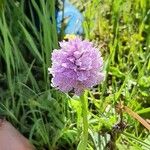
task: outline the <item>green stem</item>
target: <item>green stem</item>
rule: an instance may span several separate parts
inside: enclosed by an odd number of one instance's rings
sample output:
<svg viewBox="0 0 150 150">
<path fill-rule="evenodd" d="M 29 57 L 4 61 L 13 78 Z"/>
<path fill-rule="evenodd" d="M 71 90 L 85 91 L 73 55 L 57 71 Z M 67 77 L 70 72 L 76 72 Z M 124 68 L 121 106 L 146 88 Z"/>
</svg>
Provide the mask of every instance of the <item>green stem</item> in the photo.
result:
<svg viewBox="0 0 150 150">
<path fill-rule="evenodd" d="M 84 93 L 80 96 L 80 99 L 82 104 L 82 108 L 83 122 L 83 133 L 82 137 L 81 142 L 78 147 L 78 150 L 86 150 L 88 141 L 88 117 L 87 119 L 88 113 L 88 105 L 87 96 L 86 92 Z"/>
</svg>

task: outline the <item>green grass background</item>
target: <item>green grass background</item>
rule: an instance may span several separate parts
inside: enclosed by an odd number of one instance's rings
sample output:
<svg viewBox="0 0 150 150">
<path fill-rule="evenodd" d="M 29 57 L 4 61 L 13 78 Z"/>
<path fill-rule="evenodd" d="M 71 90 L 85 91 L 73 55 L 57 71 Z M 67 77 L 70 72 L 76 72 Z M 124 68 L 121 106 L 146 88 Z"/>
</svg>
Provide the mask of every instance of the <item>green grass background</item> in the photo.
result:
<svg viewBox="0 0 150 150">
<path fill-rule="evenodd" d="M 55 14 L 55 0 L 39 0 L 38 4 L 36 0 L 31 0 L 29 7 L 31 15 L 31 20 L 25 13 L 24 0 L 0 0 L 0 115 L 3 115 L 40 150 L 61 150 L 66 149 L 72 150 L 76 149 L 78 142 L 79 144 L 82 128 L 82 117 L 81 104 L 78 97 L 71 97 L 56 90 L 50 87 L 50 79 L 47 69 L 51 64 L 50 59 L 52 50 L 58 47 L 58 36 L 56 31 Z M 148 130 L 143 127 L 139 122 L 124 112 L 120 115 L 115 109 L 118 102 L 123 101 L 124 104 L 140 115 L 145 119 L 150 119 L 150 0 L 80 0 L 78 1 L 72 1 L 82 12 L 85 19 L 83 23 L 84 33 L 83 37 L 93 41 L 101 50 L 104 61 L 104 70 L 106 77 L 103 83 L 89 92 L 89 110 L 88 114 L 89 128 L 88 150 L 103 150 L 107 149 L 132 150 L 150 150 L 150 136 Z M 126 129 L 121 129 L 116 125 L 120 121 L 120 117 L 126 125 Z M 34 17 L 34 12 L 36 12 L 40 23 L 37 28 L 37 23 Z"/>
</svg>

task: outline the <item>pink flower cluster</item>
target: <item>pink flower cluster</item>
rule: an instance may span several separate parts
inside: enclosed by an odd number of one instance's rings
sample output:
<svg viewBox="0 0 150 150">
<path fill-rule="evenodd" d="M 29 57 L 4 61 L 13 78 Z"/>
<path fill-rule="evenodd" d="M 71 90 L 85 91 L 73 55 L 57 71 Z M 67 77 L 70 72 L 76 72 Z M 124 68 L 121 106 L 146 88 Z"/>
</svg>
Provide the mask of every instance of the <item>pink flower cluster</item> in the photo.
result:
<svg viewBox="0 0 150 150">
<path fill-rule="evenodd" d="M 52 66 L 49 70 L 53 77 L 52 80 L 52 86 L 55 87 L 64 92 L 74 91 L 76 95 L 80 95 L 86 89 L 88 89 L 100 83 L 104 78 L 104 74 L 102 73 L 103 61 L 100 51 L 95 46 L 94 48 L 93 43 L 86 40 L 82 40 L 81 38 L 77 37 L 76 38 L 65 41 L 60 42 L 60 49 L 55 49 L 52 54 Z"/>
</svg>

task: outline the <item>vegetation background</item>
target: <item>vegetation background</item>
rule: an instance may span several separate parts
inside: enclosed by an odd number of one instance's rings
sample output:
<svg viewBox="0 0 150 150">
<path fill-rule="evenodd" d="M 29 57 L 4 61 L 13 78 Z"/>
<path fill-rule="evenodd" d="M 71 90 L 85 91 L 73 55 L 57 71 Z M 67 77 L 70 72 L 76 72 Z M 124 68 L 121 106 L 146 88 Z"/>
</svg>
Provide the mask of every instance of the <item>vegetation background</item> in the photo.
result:
<svg viewBox="0 0 150 150">
<path fill-rule="evenodd" d="M 8 1 L 0 0 L 0 114 L 5 117 L 40 150 L 53 150 L 57 149 L 62 150 L 64 149 L 75 150 L 79 141 L 82 129 L 82 121 L 81 104 L 77 97 L 71 97 L 56 90 L 50 87 L 50 78 L 47 72 L 47 68 L 51 65 L 50 59 L 52 50 L 58 47 L 58 38 L 62 36 L 57 34 L 55 18 L 55 8 L 58 6 L 55 0 L 6 0 Z M 89 131 L 88 150 L 118 149 L 121 150 L 150 150 L 150 136 L 148 130 L 144 127 L 138 121 L 121 109 L 116 109 L 117 104 L 121 101 L 127 106 L 145 119 L 150 119 L 150 0 L 80 0 L 78 1 L 72 1 L 80 10 L 84 16 L 83 26 L 84 30 L 83 38 L 87 38 L 99 46 L 105 61 L 104 70 L 106 78 L 102 85 L 96 87 L 89 92 L 89 110 L 88 114 L 89 124 Z"/>
</svg>

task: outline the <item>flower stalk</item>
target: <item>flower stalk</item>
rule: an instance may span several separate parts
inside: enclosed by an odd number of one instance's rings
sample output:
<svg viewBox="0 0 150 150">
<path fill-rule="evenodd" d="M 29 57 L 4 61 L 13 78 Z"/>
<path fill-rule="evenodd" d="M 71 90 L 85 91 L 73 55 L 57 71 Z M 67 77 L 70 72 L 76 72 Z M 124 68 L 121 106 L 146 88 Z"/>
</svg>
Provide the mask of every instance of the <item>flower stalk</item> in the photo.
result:
<svg viewBox="0 0 150 150">
<path fill-rule="evenodd" d="M 81 102 L 82 104 L 82 108 L 83 122 L 83 132 L 81 137 L 81 141 L 79 145 L 78 146 L 78 150 L 86 150 L 88 142 L 88 105 L 87 96 L 87 92 L 84 92 L 80 97 Z"/>
</svg>

